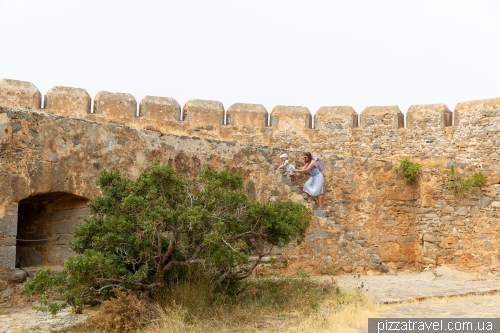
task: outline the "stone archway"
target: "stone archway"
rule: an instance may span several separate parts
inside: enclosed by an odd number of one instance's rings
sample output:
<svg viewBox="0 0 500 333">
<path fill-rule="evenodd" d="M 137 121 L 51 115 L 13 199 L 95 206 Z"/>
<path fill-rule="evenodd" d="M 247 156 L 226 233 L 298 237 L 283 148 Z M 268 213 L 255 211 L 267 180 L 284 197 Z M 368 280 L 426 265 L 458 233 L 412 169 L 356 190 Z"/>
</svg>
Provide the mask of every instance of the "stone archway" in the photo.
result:
<svg viewBox="0 0 500 333">
<path fill-rule="evenodd" d="M 18 207 L 18 216 L 16 250 L 16 267 L 20 267 L 61 266 L 73 253 L 69 247 L 68 244 L 72 237 L 72 233 L 75 226 L 78 222 L 83 222 L 83 217 L 88 216 L 87 199 L 83 197 L 63 192 L 56 192 L 27 197 L 19 202 Z"/>
</svg>

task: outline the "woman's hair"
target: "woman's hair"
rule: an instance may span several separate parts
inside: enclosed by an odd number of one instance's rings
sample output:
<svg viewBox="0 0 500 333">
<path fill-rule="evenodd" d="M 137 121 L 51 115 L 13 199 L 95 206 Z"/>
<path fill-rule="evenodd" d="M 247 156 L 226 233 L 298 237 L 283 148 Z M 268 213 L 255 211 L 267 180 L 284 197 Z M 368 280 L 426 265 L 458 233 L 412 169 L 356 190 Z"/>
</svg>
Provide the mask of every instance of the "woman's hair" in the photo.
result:
<svg viewBox="0 0 500 333">
<path fill-rule="evenodd" d="M 308 152 L 304 154 L 305 156 L 306 158 L 307 156 L 307 163 L 310 163 L 312 160 L 312 154 L 309 152 Z"/>
</svg>

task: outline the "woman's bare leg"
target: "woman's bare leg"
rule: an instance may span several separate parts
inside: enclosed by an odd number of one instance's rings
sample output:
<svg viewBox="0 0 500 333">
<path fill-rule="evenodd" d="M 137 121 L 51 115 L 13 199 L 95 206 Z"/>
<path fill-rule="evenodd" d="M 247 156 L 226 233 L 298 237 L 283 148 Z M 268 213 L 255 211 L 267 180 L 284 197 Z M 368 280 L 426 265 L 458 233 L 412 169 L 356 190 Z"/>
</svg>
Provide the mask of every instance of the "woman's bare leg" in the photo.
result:
<svg viewBox="0 0 500 333">
<path fill-rule="evenodd" d="M 322 209 L 322 196 L 324 195 L 320 194 L 318 196 L 318 200 L 319 208 Z"/>
</svg>

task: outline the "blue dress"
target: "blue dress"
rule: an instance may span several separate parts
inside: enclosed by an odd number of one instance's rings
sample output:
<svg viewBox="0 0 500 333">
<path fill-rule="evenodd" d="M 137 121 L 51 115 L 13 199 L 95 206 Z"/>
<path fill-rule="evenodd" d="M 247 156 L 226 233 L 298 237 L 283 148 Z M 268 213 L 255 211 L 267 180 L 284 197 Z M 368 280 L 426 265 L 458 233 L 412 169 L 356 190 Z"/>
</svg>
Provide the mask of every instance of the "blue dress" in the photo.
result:
<svg viewBox="0 0 500 333">
<path fill-rule="evenodd" d="M 312 196 L 318 196 L 319 194 L 323 194 L 323 192 L 324 178 L 322 174 L 319 170 L 317 166 L 315 166 L 309 170 L 311 177 L 305 184 L 303 190 L 305 192 Z"/>
</svg>

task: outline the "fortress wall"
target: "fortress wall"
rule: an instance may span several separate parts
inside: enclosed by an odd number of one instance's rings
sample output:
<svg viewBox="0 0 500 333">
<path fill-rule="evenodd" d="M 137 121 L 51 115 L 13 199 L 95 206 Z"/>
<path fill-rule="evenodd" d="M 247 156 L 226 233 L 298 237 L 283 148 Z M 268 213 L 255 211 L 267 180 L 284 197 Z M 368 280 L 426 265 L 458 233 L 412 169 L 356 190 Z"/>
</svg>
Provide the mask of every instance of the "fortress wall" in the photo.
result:
<svg viewBox="0 0 500 333">
<path fill-rule="evenodd" d="M 424 160 L 422 175 L 416 183 L 405 182 L 393 169 L 397 164 L 395 160 L 369 158 L 313 151 L 313 156 L 320 156 L 325 166 L 325 201 L 329 206 L 329 213 L 333 221 L 315 218 L 302 245 L 295 244 L 282 251 L 292 265 L 313 266 L 336 265 L 357 271 L 370 268 L 361 249 L 352 244 L 356 240 L 371 248 L 385 262 L 398 267 L 413 264 L 435 265 L 444 263 L 471 270 L 483 269 L 493 272 L 499 272 L 500 236 L 500 168 L 497 164 L 452 162 L 464 177 L 480 169 L 488 181 L 486 185 L 474 189 L 469 198 L 459 199 L 447 190 L 447 180 L 451 164 L 437 159 Z M 27 198 L 50 193 L 66 193 L 92 200 L 99 192 L 94 183 L 102 168 L 118 168 L 125 176 L 136 177 L 158 159 L 175 167 L 179 171 L 194 176 L 206 162 L 218 168 L 227 168 L 244 174 L 245 191 L 252 198 L 263 201 L 271 200 L 290 200 L 306 204 L 303 198 L 282 182 L 281 175 L 276 169 L 281 153 L 288 152 L 292 163 L 301 163 L 304 150 L 296 150 L 248 145 L 244 143 L 165 134 L 156 131 L 136 129 L 118 124 L 104 123 L 28 110 L 0 108 L 0 129 L 9 129 L 0 133 L 0 164 L 3 171 L 0 175 L 0 249 L 3 266 L 11 266 L 15 260 L 16 248 L 12 243 L 17 234 L 18 203 Z M 332 223 L 346 228 L 347 233 L 341 235 L 333 230 Z M 307 180 L 308 175 L 299 175 L 298 180 L 301 185 Z"/>
<path fill-rule="evenodd" d="M 189 100 L 182 109 L 173 98 L 146 96 L 139 105 L 139 116 L 136 116 L 137 102 L 131 94 L 99 92 L 94 100 L 94 113 L 89 113 L 90 98 L 84 89 L 63 87 L 54 87 L 45 94 L 45 107 L 47 111 L 69 116 L 103 122 L 124 124 L 131 127 L 148 129 L 171 134 L 193 136 L 298 150 L 321 151 L 327 153 L 389 159 L 399 159 L 409 156 L 417 161 L 433 158 L 473 163 L 499 163 L 500 98 L 459 103 L 453 115 L 445 104 L 413 105 L 408 109 L 405 129 L 403 115 L 397 106 L 369 106 L 358 116 L 351 107 L 321 107 L 315 115 L 315 129 L 311 128 L 312 115 L 306 107 L 277 106 L 272 110 L 270 127 L 264 120 L 267 112 L 262 105 L 236 103 L 228 109 L 226 125 L 224 119 L 224 108 L 222 103 L 215 101 Z M 30 106 L 34 109 L 40 109 L 40 94 L 34 85 L 28 82 L 3 79 L 0 83 L 0 105 L 20 107 Z M 456 121 L 453 127 L 451 121 L 452 115 Z"/>
</svg>

